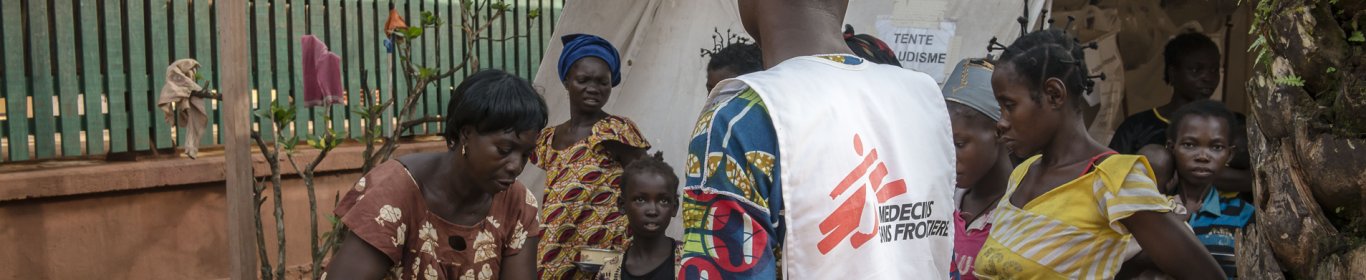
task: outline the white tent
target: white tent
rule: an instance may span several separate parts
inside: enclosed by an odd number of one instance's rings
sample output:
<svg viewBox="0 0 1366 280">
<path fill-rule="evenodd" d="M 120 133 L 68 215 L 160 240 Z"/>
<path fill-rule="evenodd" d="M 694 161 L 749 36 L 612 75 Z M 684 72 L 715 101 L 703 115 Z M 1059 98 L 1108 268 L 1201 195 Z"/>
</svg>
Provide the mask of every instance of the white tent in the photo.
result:
<svg viewBox="0 0 1366 280">
<path fill-rule="evenodd" d="M 668 162 L 682 175 L 686 146 L 705 97 L 705 66 L 708 60 L 700 51 L 714 47 L 712 36 L 716 30 L 744 33 L 734 0 L 603 0 L 599 1 L 573 1 L 567 2 L 534 82 L 547 99 L 551 112 L 550 125 L 560 124 L 568 118 L 568 99 L 556 71 L 559 54 L 563 46 L 557 38 L 563 34 L 586 33 L 602 36 L 617 46 L 622 56 L 622 83 L 614 89 L 605 111 L 632 119 L 656 150 L 663 151 Z M 858 33 L 879 35 L 893 29 L 909 32 L 919 30 L 944 31 L 937 28 L 946 24 L 953 26 L 953 37 L 939 42 L 948 44 L 944 60 L 949 68 L 962 57 L 985 57 L 987 41 L 997 35 L 1007 42 L 1019 36 L 1019 26 L 1016 20 L 1024 11 L 1024 1 L 976 0 L 955 1 L 941 0 L 869 0 L 852 2 L 845 22 L 853 25 Z M 530 167 L 520 179 L 538 194 L 544 187 L 544 171 Z M 1031 15 L 1036 15 L 1045 3 L 1034 0 Z M 672 236 L 679 236 L 682 228 L 674 225 L 670 230 Z M 842 26 L 830 26 L 836 31 Z"/>
</svg>

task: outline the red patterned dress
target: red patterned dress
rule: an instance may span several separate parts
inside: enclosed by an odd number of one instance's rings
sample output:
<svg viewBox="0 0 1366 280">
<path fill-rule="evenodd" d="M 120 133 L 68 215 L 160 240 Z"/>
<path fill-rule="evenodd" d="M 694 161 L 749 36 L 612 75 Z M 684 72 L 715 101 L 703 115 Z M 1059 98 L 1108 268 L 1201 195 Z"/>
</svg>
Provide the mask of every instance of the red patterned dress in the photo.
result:
<svg viewBox="0 0 1366 280">
<path fill-rule="evenodd" d="M 594 124 L 591 135 L 564 149 L 558 150 L 552 147 L 555 131 L 555 127 L 547 127 L 540 134 L 536 151 L 530 158 L 531 163 L 547 171 L 546 192 L 540 214 L 542 239 L 538 245 L 538 279 L 591 279 L 592 275 L 578 272 L 573 263 L 577 261 L 580 248 L 594 248 L 623 251 L 626 243 L 626 218 L 616 204 L 619 193 L 619 177 L 623 170 L 622 165 L 611 157 L 602 143 L 611 141 L 646 150 L 651 146 L 642 136 L 633 122 L 623 117 L 609 116 Z"/>
</svg>

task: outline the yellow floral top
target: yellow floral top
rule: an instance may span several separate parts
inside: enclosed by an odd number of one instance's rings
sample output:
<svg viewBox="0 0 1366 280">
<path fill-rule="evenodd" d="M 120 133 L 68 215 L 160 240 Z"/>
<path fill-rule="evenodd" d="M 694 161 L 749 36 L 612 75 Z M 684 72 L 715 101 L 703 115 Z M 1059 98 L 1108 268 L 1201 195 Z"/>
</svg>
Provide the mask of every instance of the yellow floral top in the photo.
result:
<svg viewBox="0 0 1366 280">
<path fill-rule="evenodd" d="M 1173 203 L 1157 191 L 1147 160 L 1137 155 L 1114 155 L 1097 164 L 1093 170 L 1034 199 L 1021 208 L 1013 205 L 1009 199 L 1030 167 L 1041 156 L 1034 156 L 1017 167 L 1011 176 L 1007 191 L 994 212 L 994 226 L 975 263 L 975 274 L 982 279 L 1112 279 L 1123 261 L 1129 257 L 1125 253 L 1132 237 L 1120 221 L 1140 211 L 1169 212 Z"/>
<path fill-rule="evenodd" d="M 526 238 L 538 236 L 539 232 L 532 230 L 540 226 L 535 217 L 537 207 L 535 198 L 521 183 L 516 183 L 507 190 L 497 194 L 492 199 L 491 208 L 484 221 L 468 226 L 451 223 L 430 212 L 419 186 L 400 162 L 391 160 L 376 167 L 356 183 L 355 187 L 340 200 L 334 212 L 349 229 L 365 242 L 386 255 L 393 264 L 388 279 L 499 279 L 501 259 L 521 253 Z"/>
<path fill-rule="evenodd" d="M 620 179 L 623 167 L 611 157 L 602 143 L 610 141 L 617 142 L 636 148 L 648 149 L 650 145 L 630 120 L 622 117 L 608 116 L 594 124 L 591 135 L 564 149 L 558 150 L 552 147 L 555 131 L 554 127 L 545 128 L 538 139 L 536 151 L 530 158 L 530 162 L 546 171 L 546 190 L 539 218 L 542 222 L 542 238 L 538 247 L 538 279 L 590 279 L 592 275 L 578 272 L 573 263 L 577 261 L 579 249 L 584 247 L 622 251 L 626 243 L 626 218 L 617 205 Z"/>
</svg>

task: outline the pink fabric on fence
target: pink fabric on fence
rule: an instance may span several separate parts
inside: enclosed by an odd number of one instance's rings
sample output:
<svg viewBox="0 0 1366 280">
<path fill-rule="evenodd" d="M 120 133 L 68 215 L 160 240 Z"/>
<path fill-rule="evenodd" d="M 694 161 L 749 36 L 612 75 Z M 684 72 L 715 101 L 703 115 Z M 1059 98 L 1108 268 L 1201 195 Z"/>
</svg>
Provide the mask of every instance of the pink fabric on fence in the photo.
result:
<svg viewBox="0 0 1366 280">
<path fill-rule="evenodd" d="M 302 63 L 304 90 L 304 100 L 307 106 L 322 106 L 344 102 L 344 92 L 342 88 L 340 66 L 340 57 L 334 53 L 330 52 L 325 44 L 313 35 L 305 35 L 301 37 Z"/>
</svg>

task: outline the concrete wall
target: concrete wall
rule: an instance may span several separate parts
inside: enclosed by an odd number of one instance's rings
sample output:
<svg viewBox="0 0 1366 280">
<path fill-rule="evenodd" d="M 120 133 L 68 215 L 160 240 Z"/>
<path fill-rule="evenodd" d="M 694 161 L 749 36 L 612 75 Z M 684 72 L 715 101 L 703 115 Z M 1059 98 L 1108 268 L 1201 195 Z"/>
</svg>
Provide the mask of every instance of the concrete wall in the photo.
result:
<svg viewBox="0 0 1366 280">
<path fill-rule="evenodd" d="M 228 277 L 226 206 L 222 158 L 205 157 L 198 160 L 174 159 L 0 173 L 0 247 L 0 279 L 215 279 Z M 325 217 L 333 208 L 335 197 L 348 189 L 359 177 L 360 147 L 348 146 L 334 151 L 322 168 L 327 172 L 316 178 L 320 232 L 329 231 L 331 224 Z M 288 266 L 300 268 L 309 264 L 307 191 L 302 181 L 295 177 L 286 177 L 284 195 Z M 265 243 L 272 261 L 277 258 L 273 201 L 268 198 L 262 206 L 263 224 L 266 229 Z M 397 154 L 445 149 L 440 142 L 404 144 Z M 269 173 L 264 160 L 258 156 L 255 167 L 258 176 Z M 299 160 L 312 160 L 313 153 L 304 151 Z"/>
</svg>

